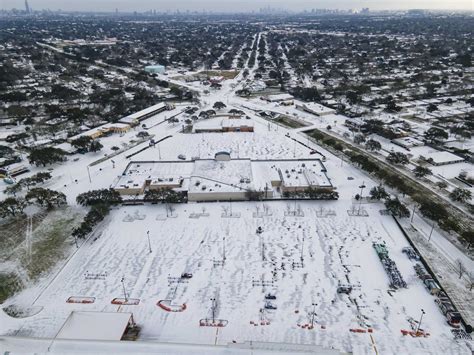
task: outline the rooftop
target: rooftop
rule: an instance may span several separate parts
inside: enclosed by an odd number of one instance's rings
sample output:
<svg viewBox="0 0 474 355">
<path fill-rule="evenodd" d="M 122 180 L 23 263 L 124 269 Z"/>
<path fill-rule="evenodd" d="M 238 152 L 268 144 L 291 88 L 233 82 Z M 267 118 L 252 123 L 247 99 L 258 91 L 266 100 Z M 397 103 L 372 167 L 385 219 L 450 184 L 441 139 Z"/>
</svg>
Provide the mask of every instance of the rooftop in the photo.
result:
<svg viewBox="0 0 474 355">
<path fill-rule="evenodd" d="M 67 319 L 58 334 L 56 338 L 61 339 L 99 340 L 120 340 L 122 337 L 132 317 L 132 313 L 110 312 L 95 312 L 73 311 Z"/>
</svg>

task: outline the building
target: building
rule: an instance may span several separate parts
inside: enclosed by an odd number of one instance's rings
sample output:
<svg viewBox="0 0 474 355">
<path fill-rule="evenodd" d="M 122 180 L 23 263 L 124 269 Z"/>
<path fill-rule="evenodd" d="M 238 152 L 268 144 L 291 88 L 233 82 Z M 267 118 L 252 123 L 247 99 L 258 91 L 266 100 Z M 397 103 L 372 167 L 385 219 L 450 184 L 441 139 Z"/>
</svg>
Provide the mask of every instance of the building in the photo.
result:
<svg viewBox="0 0 474 355">
<path fill-rule="evenodd" d="M 55 339 L 84 340 L 96 340 L 119 341 L 123 339 L 129 328 L 135 327 L 132 313 L 122 312 L 96 312 L 72 311 L 58 333 Z"/>
<path fill-rule="evenodd" d="M 119 120 L 120 123 L 128 124 L 131 126 L 136 126 L 142 121 L 167 110 L 171 110 L 176 109 L 174 105 L 162 102 L 135 113 L 127 116 Z"/>
<path fill-rule="evenodd" d="M 152 74 L 164 74 L 166 71 L 166 67 L 162 65 L 151 65 L 145 67 L 145 71 Z"/>
<path fill-rule="evenodd" d="M 404 137 L 400 138 L 392 139 L 391 142 L 397 145 L 409 150 L 409 148 L 420 146 L 424 146 L 424 142 L 412 137 Z"/>
<path fill-rule="evenodd" d="M 440 166 L 444 165 L 460 163 L 464 161 L 465 159 L 449 152 L 445 151 L 441 151 L 433 150 L 428 153 L 423 155 L 423 159 L 427 161 L 429 163 L 435 166 Z"/>
<path fill-rule="evenodd" d="M 313 114 L 317 116 L 324 116 L 337 113 L 334 109 L 315 103 L 311 102 L 308 103 L 298 102 L 295 104 L 296 108 L 309 113 Z"/>
<path fill-rule="evenodd" d="M 194 124 L 193 129 L 195 133 L 213 133 L 236 132 L 254 132 L 254 123 L 247 120 L 236 119 L 222 118 L 212 118 L 214 119 L 200 120 Z"/>
<path fill-rule="evenodd" d="M 292 95 L 288 94 L 277 94 L 275 95 L 270 95 L 263 97 L 262 98 L 262 99 L 272 103 L 279 102 L 291 101 L 295 98 Z"/>
<path fill-rule="evenodd" d="M 232 159 L 229 152 L 222 151 L 215 154 L 215 159 L 197 159 L 190 161 L 160 161 L 130 162 L 114 188 L 122 195 L 136 196 L 144 194 L 147 190 L 167 188 L 186 193 L 188 201 L 241 201 L 250 199 L 250 195 L 255 192 L 261 193 L 264 199 L 282 198 L 285 193 L 301 192 L 311 188 L 324 190 L 330 192 L 335 189 L 326 173 L 326 167 L 319 159 L 279 160 L 266 160 Z"/>
<path fill-rule="evenodd" d="M 70 143 L 75 140 L 81 137 L 87 136 L 92 139 L 96 139 L 110 134 L 117 133 L 123 134 L 127 132 L 131 129 L 131 125 L 122 123 L 108 123 L 79 134 L 75 136 L 69 138 L 66 140 Z"/>
</svg>

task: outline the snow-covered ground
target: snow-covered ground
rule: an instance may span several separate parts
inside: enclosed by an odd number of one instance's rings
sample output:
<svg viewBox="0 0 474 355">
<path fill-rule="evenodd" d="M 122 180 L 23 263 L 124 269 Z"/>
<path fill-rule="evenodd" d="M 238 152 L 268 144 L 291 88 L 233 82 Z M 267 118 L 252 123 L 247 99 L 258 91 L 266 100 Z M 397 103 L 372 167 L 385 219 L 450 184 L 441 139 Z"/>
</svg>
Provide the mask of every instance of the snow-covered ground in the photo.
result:
<svg viewBox="0 0 474 355">
<path fill-rule="evenodd" d="M 223 203 L 176 205 L 175 218 L 167 218 L 164 206 L 121 207 L 115 210 L 92 238 L 85 242 L 54 279 L 44 285 L 28 289 L 9 301 L 18 305 L 43 307 L 37 315 L 23 319 L 11 319 L 2 313 L 1 334 L 36 337 L 54 337 L 72 310 L 119 311 L 133 312 L 136 322 L 142 326 L 141 339 L 168 342 L 223 344 L 234 341 L 262 341 L 320 345 L 357 353 L 373 352 L 369 334 L 350 333 L 349 328 L 374 328 L 373 338 L 379 353 L 416 353 L 420 352 L 457 354 L 468 353 L 463 344 L 454 342 L 449 327 L 430 295 L 416 276 L 412 263 L 400 250 L 408 244 L 390 216 L 379 215 L 380 204 L 364 206 L 371 217 L 348 217 L 349 200 L 329 202 L 298 202 L 305 217 L 284 216 L 288 206 L 285 202 L 268 203 L 271 216 L 253 218 L 257 203 L 233 203 L 233 213 L 240 212 L 241 218 L 221 218 Z M 384 241 L 409 287 L 389 294 L 388 279 L 371 243 Z M 422 339 L 402 337 L 400 329 L 410 329 L 409 317 L 417 319 L 422 308 L 426 313 L 421 327 L 432 335 Z M 230 321 L 226 328 L 199 327 L 199 319 L 210 317 L 211 298 L 218 298 L 218 318 Z M 249 321 L 260 322 L 259 310 L 264 306 L 264 295 L 268 292 L 275 293 L 277 310 L 265 311 L 265 317 L 271 325 L 253 326 Z M 168 313 L 155 305 L 161 299 L 170 299 L 177 304 L 187 303 L 187 310 L 179 313 Z M 122 278 L 128 297 L 140 299 L 138 306 L 118 306 L 110 304 L 113 298 L 123 297 Z M 338 282 L 348 284 L 346 276 L 355 288 L 350 296 L 336 294 Z M 65 301 L 71 296 L 96 297 L 93 304 L 70 304 Z M 335 211 L 337 216 L 318 219 L 317 214 L 321 207 Z M 297 326 L 310 322 L 313 303 L 315 311 L 315 329 L 307 330 Z M 185 283 L 175 283 L 183 271 L 193 273 L 193 278 Z M 262 226 L 265 261 L 262 261 L 261 240 L 255 231 Z M 210 217 L 189 218 L 190 213 L 200 213 L 204 206 Z M 144 218 L 125 223 L 128 215 Z M 147 239 L 147 231 L 150 232 L 151 254 Z M 224 266 L 214 264 L 223 259 L 225 249 Z M 263 279 L 268 286 L 258 286 Z"/>
<path fill-rule="evenodd" d="M 140 340 L 213 345 L 254 341 L 318 345 L 352 353 L 407 354 L 432 353 L 471 354 L 466 341 L 455 341 L 443 316 L 415 273 L 412 263 L 401 251 L 408 243 L 391 217 L 380 215 L 381 203 L 367 203 L 354 206 L 366 211 L 370 217 L 350 217 L 347 211 L 354 207 L 353 197 L 365 184 L 364 197 L 376 183 L 365 174 L 308 141 L 311 148 L 304 147 L 287 136 L 296 137 L 298 130 L 289 130 L 263 120 L 246 106 L 296 115 L 319 127 L 334 126 L 337 131 L 345 117 L 333 115 L 320 119 L 292 108 L 280 107 L 257 100 L 248 101 L 231 95 L 239 87 L 240 75 L 223 83 L 223 88 L 201 99 L 201 109 L 209 108 L 217 101 L 225 102 L 229 108 L 243 109 L 255 125 L 255 132 L 187 134 L 179 133 L 183 124 L 161 123 L 170 112 L 162 113 L 146 121 L 147 131 L 156 140 L 172 136 L 147 150 L 148 141 L 132 147 L 130 143 L 141 129 L 137 128 L 121 136 L 115 135 L 101 139 L 103 152 L 74 156 L 66 163 L 53 166 L 53 179 L 44 186 L 65 193 L 72 204 L 78 194 L 89 190 L 113 186 L 130 161 L 176 160 L 181 153 L 187 157 L 213 158 L 216 152 L 226 150 L 235 158 L 266 159 L 309 158 L 312 147 L 326 156 L 327 173 L 340 195 L 339 201 L 267 202 L 271 214 L 257 219 L 253 215 L 263 211 L 262 203 L 250 202 L 232 203 L 232 210 L 239 218 L 222 218 L 223 208 L 230 209 L 229 203 L 184 204 L 175 206 L 173 217 L 168 217 L 163 204 L 116 208 L 78 250 L 72 249 L 67 263 L 56 266 L 55 272 L 8 300 L 4 306 L 34 307 L 38 313 L 22 319 L 12 318 L 0 311 L 0 335 L 54 338 L 72 310 L 117 311 L 133 312 L 137 322 L 142 328 Z M 384 242 L 408 285 L 407 289 L 389 292 L 389 280 L 372 246 L 372 242 Z M 199 319 L 210 318 L 211 298 L 218 299 L 217 317 L 229 321 L 225 328 L 199 327 Z M 432 335 L 426 338 L 402 337 L 400 330 L 410 328 L 420 316 L 421 308 L 426 311 L 421 327 Z M 264 296 L 268 292 L 275 293 L 277 310 L 264 311 L 263 316 L 269 325 L 260 326 Z M 158 307 L 157 301 L 170 298 L 175 305 L 187 304 L 185 312 L 169 313 Z M 140 304 L 133 306 L 111 305 L 112 298 L 124 297 L 124 289 L 128 298 L 140 299 Z M 96 298 L 93 304 L 65 303 L 70 296 Z M 114 145 L 127 151 L 105 161 L 91 165 L 111 152 Z M 339 282 L 353 285 L 351 296 L 336 294 Z M 177 282 L 182 272 L 193 273 L 193 278 L 183 283 Z M 373 328 L 373 333 L 351 333 L 350 328 Z M 299 326 L 309 323 L 314 309 L 315 328 L 310 330 Z M 461 252 L 449 244 L 449 252 L 452 257 Z M 334 212 L 335 216 L 317 217 L 324 211 Z M 302 212 L 299 217 L 289 216 L 295 209 Z M 190 217 L 204 211 L 210 216 Z M 45 169 L 32 167 L 31 174 Z M 255 233 L 258 227 L 264 231 L 260 236 Z M 146 237 L 149 230 L 150 246 Z"/>
</svg>

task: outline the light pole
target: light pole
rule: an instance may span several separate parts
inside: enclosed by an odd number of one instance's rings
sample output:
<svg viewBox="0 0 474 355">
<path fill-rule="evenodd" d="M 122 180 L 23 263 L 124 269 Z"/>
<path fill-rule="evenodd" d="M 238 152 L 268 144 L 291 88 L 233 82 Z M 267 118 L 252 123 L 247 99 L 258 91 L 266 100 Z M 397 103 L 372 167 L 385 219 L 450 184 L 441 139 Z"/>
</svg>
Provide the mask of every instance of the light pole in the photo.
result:
<svg viewBox="0 0 474 355">
<path fill-rule="evenodd" d="M 431 231 L 430 232 L 428 241 L 430 242 L 434 228 L 435 224 L 435 222 L 433 222 L 432 225 Z"/>
<path fill-rule="evenodd" d="M 89 165 L 87 165 L 88 176 L 89 178 L 90 184 L 92 182 L 91 179 L 90 170 L 89 169 Z"/>
<path fill-rule="evenodd" d="M 122 283 L 124 296 L 125 302 L 129 301 L 128 300 L 127 294 L 125 288 L 124 281 L 124 277 L 122 277 L 121 282 Z"/>
<path fill-rule="evenodd" d="M 314 324 L 314 318 L 316 314 L 315 313 L 315 308 L 317 304 L 316 303 L 312 303 L 313 309 L 311 316 L 311 328 L 313 328 Z"/>
<path fill-rule="evenodd" d="M 411 222 L 413 222 L 414 216 L 415 214 L 416 204 L 414 204 L 412 213 Z"/>
<path fill-rule="evenodd" d="M 421 313 L 420 320 L 418 324 L 417 330 L 416 331 L 416 335 L 417 335 L 419 330 L 421 326 L 421 321 L 422 323 L 423 316 L 425 313 L 426 312 L 422 309 L 421 308 Z"/>
<path fill-rule="evenodd" d="M 151 232 L 147 231 L 147 235 L 149 250 L 150 253 L 152 253 L 152 251 L 150 239 L 149 233 Z"/>
<path fill-rule="evenodd" d="M 212 311 L 212 320 L 213 324 L 215 323 L 215 319 L 216 303 L 216 298 L 212 298 L 210 299 L 212 302 L 212 307 L 211 305 Z"/>
<path fill-rule="evenodd" d="M 364 180 L 362 184 L 358 187 L 362 189 L 361 190 L 359 198 L 359 206 L 358 215 L 360 212 L 362 202 L 363 192 L 363 191 L 366 186 L 365 187 Z"/>
</svg>

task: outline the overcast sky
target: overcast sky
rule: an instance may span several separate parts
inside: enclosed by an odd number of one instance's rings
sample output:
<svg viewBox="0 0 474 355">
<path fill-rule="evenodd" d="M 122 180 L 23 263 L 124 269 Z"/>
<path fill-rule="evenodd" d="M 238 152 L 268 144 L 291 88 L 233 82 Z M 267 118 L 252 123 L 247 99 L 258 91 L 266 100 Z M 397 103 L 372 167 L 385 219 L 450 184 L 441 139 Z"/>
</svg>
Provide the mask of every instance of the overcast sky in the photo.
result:
<svg viewBox="0 0 474 355">
<path fill-rule="evenodd" d="M 152 9 L 159 11 L 179 9 L 225 11 L 233 12 L 238 11 L 248 11 L 257 10 L 262 7 L 269 6 L 294 10 L 301 10 L 315 8 L 359 9 L 365 7 L 372 9 L 408 9 L 412 8 L 435 9 L 458 9 L 473 10 L 474 0 L 379 0 L 29 0 L 30 7 L 34 9 L 54 9 L 100 11 L 112 11 L 117 8 L 121 11 L 140 11 Z M 24 8 L 24 0 L 0 0 L 0 7 L 5 9 L 16 8 Z"/>
</svg>

